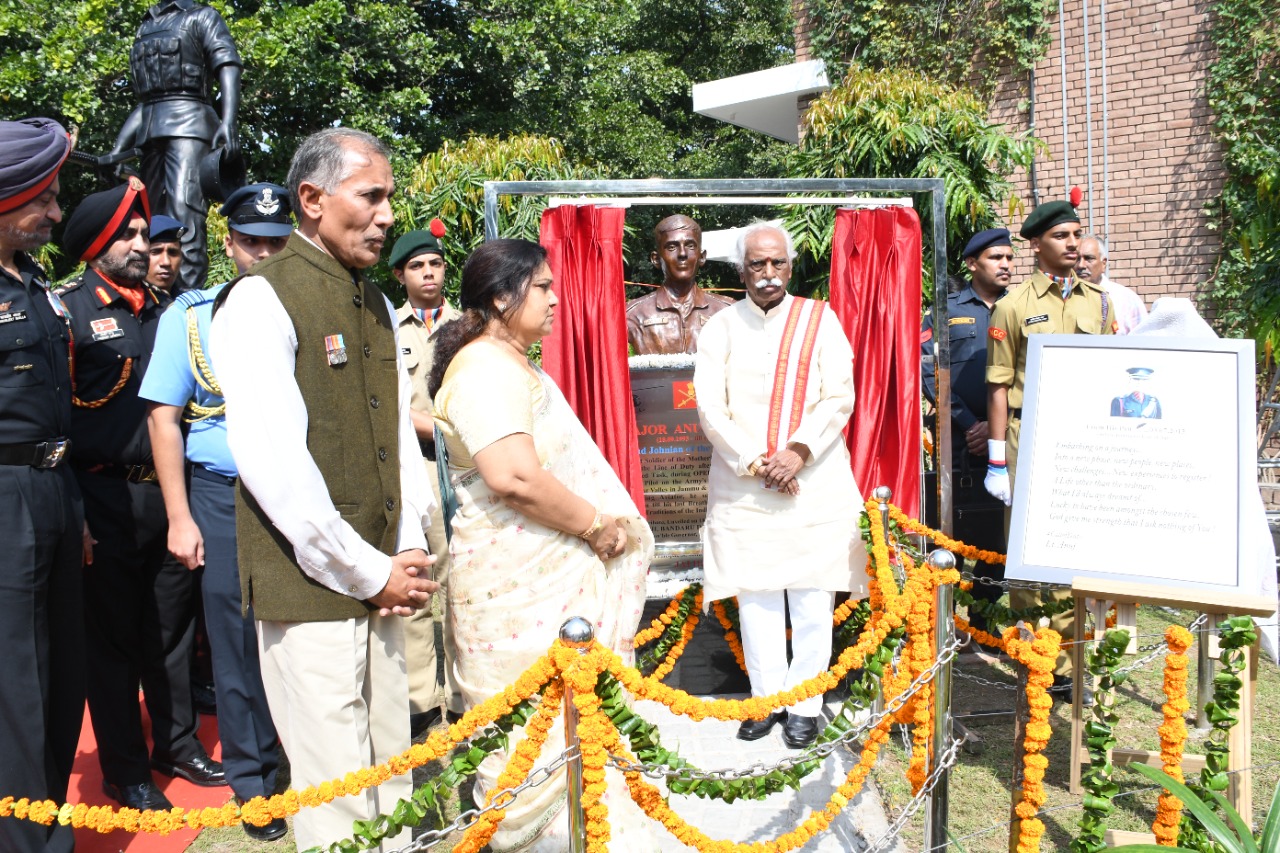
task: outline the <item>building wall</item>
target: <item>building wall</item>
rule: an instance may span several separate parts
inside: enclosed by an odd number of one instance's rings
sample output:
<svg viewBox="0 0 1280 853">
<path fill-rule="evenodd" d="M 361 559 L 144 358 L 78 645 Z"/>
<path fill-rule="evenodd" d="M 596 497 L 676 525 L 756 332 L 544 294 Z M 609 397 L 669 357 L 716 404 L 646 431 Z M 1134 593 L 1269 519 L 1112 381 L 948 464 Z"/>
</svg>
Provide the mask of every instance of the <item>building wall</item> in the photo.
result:
<svg viewBox="0 0 1280 853">
<path fill-rule="evenodd" d="M 1035 134 L 1049 146 L 1035 165 L 1040 201 L 1064 199 L 1073 185 L 1085 191 L 1079 210 L 1086 227 L 1109 236 L 1111 277 L 1138 290 L 1149 304 L 1162 295 L 1193 296 L 1212 271 L 1220 243 L 1209 227 L 1205 205 L 1219 194 L 1223 177 L 1220 150 L 1212 136 L 1212 119 L 1204 88 L 1214 53 L 1208 34 L 1210 19 L 1206 0 L 1106 0 L 1107 137 L 1104 170 L 1100 0 L 1088 2 L 1090 71 L 1087 89 L 1084 56 L 1085 10 L 1083 0 L 1064 0 L 1067 138 L 1064 157 L 1062 81 L 1063 48 L 1056 10 L 1049 20 L 1053 43 L 1035 70 Z M 1003 80 L 992 102 L 992 118 L 1019 132 L 1028 129 L 1028 80 Z M 1016 175 L 1017 190 L 1028 211 L 1033 202 L 1027 173 Z M 1018 273 L 1032 269 L 1028 251 L 1020 253 Z M 1016 232 L 1022 216 L 1014 215 L 1009 226 Z M 1092 122 L 1086 104 L 1086 91 L 1091 94 Z M 1092 181 L 1088 166 L 1091 151 Z"/>
</svg>

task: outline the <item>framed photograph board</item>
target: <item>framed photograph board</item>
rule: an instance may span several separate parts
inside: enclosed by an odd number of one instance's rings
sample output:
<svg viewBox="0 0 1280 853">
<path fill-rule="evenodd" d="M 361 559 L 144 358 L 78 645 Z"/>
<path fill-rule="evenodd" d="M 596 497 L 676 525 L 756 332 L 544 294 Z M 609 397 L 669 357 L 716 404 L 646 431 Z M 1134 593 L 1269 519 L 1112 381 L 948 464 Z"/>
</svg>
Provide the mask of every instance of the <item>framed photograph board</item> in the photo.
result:
<svg viewBox="0 0 1280 853">
<path fill-rule="evenodd" d="M 1257 503 L 1254 341 L 1244 340 L 1068 335 L 1030 335 L 1006 577 L 1071 585 L 1073 578 L 1107 580 L 1218 593 L 1257 594 L 1257 574 L 1244 509 Z"/>
</svg>

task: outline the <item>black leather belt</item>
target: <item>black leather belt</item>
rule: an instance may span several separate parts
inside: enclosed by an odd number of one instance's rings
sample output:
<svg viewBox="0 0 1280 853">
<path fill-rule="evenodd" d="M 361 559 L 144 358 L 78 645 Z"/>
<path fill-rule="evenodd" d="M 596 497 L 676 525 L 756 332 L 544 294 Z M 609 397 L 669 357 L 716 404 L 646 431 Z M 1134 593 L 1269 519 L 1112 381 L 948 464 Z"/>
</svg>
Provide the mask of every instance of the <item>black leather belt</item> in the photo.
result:
<svg viewBox="0 0 1280 853">
<path fill-rule="evenodd" d="M 23 465 L 43 469 L 54 469 L 64 462 L 71 443 L 69 439 L 60 438 L 37 443 L 23 444 L 0 445 L 0 465 Z"/>
<path fill-rule="evenodd" d="M 191 474 L 193 477 L 225 485 L 232 486 L 236 484 L 237 478 L 233 477 L 229 477 L 210 470 L 198 464 L 193 464 L 191 468 Z"/>
<path fill-rule="evenodd" d="M 1009 408 L 1007 412 L 1007 418 L 1021 418 L 1022 409 L 1020 406 L 1015 408 Z"/>
<path fill-rule="evenodd" d="M 121 479 L 134 483 L 159 483 L 154 466 L 147 465 L 132 465 L 102 464 L 83 468 L 86 472 L 110 478 Z"/>
</svg>

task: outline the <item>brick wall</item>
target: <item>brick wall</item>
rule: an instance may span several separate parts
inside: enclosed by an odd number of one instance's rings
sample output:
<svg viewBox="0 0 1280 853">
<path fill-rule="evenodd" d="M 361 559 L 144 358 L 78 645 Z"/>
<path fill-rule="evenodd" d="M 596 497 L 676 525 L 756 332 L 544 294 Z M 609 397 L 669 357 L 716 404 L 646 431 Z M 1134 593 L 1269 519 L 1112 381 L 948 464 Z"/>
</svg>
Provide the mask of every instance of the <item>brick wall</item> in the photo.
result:
<svg viewBox="0 0 1280 853">
<path fill-rule="evenodd" d="M 792 9 L 795 22 L 794 32 L 795 50 L 795 62 L 803 62 L 813 58 L 810 33 L 812 29 L 812 24 L 809 14 L 806 0 L 792 0 Z"/>
<path fill-rule="evenodd" d="M 1211 273 L 1218 250 L 1218 238 L 1207 227 L 1205 204 L 1219 193 L 1222 180 L 1221 153 L 1213 138 L 1205 88 L 1208 67 L 1213 57 L 1206 0 L 1108 0 L 1106 6 L 1110 275 L 1140 292 L 1149 304 L 1161 295 L 1192 296 Z M 1053 40 L 1044 59 L 1035 67 L 1035 134 L 1049 146 L 1035 163 L 1041 202 L 1066 198 L 1070 186 L 1079 185 L 1086 193 L 1079 209 L 1083 223 L 1097 232 L 1104 232 L 1104 195 L 1101 42 L 1098 0 L 1088 2 L 1093 179 L 1089 180 L 1082 0 L 1064 0 L 1064 15 L 1067 68 L 1067 179 L 1064 183 L 1062 76 L 1062 46 L 1057 11 L 1048 20 Z M 1027 77 L 1003 80 L 993 99 L 992 117 L 1018 131 L 1028 129 Z M 1027 174 L 1016 175 L 1017 191 L 1029 210 L 1033 201 Z M 1031 270 L 1030 253 L 1020 253 L 1018 274 Z M 1016 232 L 1022 217 L 1015 214 L 1009 225 Z M 1093 222 L 1087 222 L 1090 198 L 1093 206 Z"/>
</svg>

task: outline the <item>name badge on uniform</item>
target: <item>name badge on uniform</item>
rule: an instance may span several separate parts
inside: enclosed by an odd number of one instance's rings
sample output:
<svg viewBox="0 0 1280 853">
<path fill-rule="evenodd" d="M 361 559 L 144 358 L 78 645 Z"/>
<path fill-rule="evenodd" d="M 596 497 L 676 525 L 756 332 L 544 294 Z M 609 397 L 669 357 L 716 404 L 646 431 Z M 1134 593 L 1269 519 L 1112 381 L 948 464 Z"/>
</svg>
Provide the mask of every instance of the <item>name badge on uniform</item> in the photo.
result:
<svg viewBox="0 0 1280 853">
<path fill-rule="evenodd" d="M 665 325 L 669 322 L 668 318 L 658 317 L 654 317 L 642 321 L 641 324 L 642 327 Z"/>
<path fill-rule="evenodd" d="M 975 324 L 976 320 L 974 317 L 962 316 L 948 318 L 948 325 L 956 325 Z"/>
<path fill-rule="evenodd" d="M 1027 318 L 1024 322 L 1024 326 L 1027 326 L 1039 323 L 1046 322 L 1050 319 L 1048 313 L 1034 316 Z"/>
<path fill-rule="evenodd" d="M 337 366 L 346 363 L 348 359 L 344 342 L 343 336 L 339 334 L 335 335 L 326 336 L 324 340 L 327 354 L 328 362 L 331 366 Z"/>
<path fill-rule="evenodd" d="M 104 341 L 124 337 L 124 331 L 120 329 L 116 318 L 102 318 L 104 319 L 92 320 L 90 324 L 92 332 L 92 337 L 94 341 Z"/>
<path fill-rule="evenodd" d="M 20 310 L 16 311 L 6 311 L 0 314 L 0 324 L 10 323 L 27 319 L 27 312 Z M 9 303 L 5 303 L 6 308 Z"/>
</svg>

